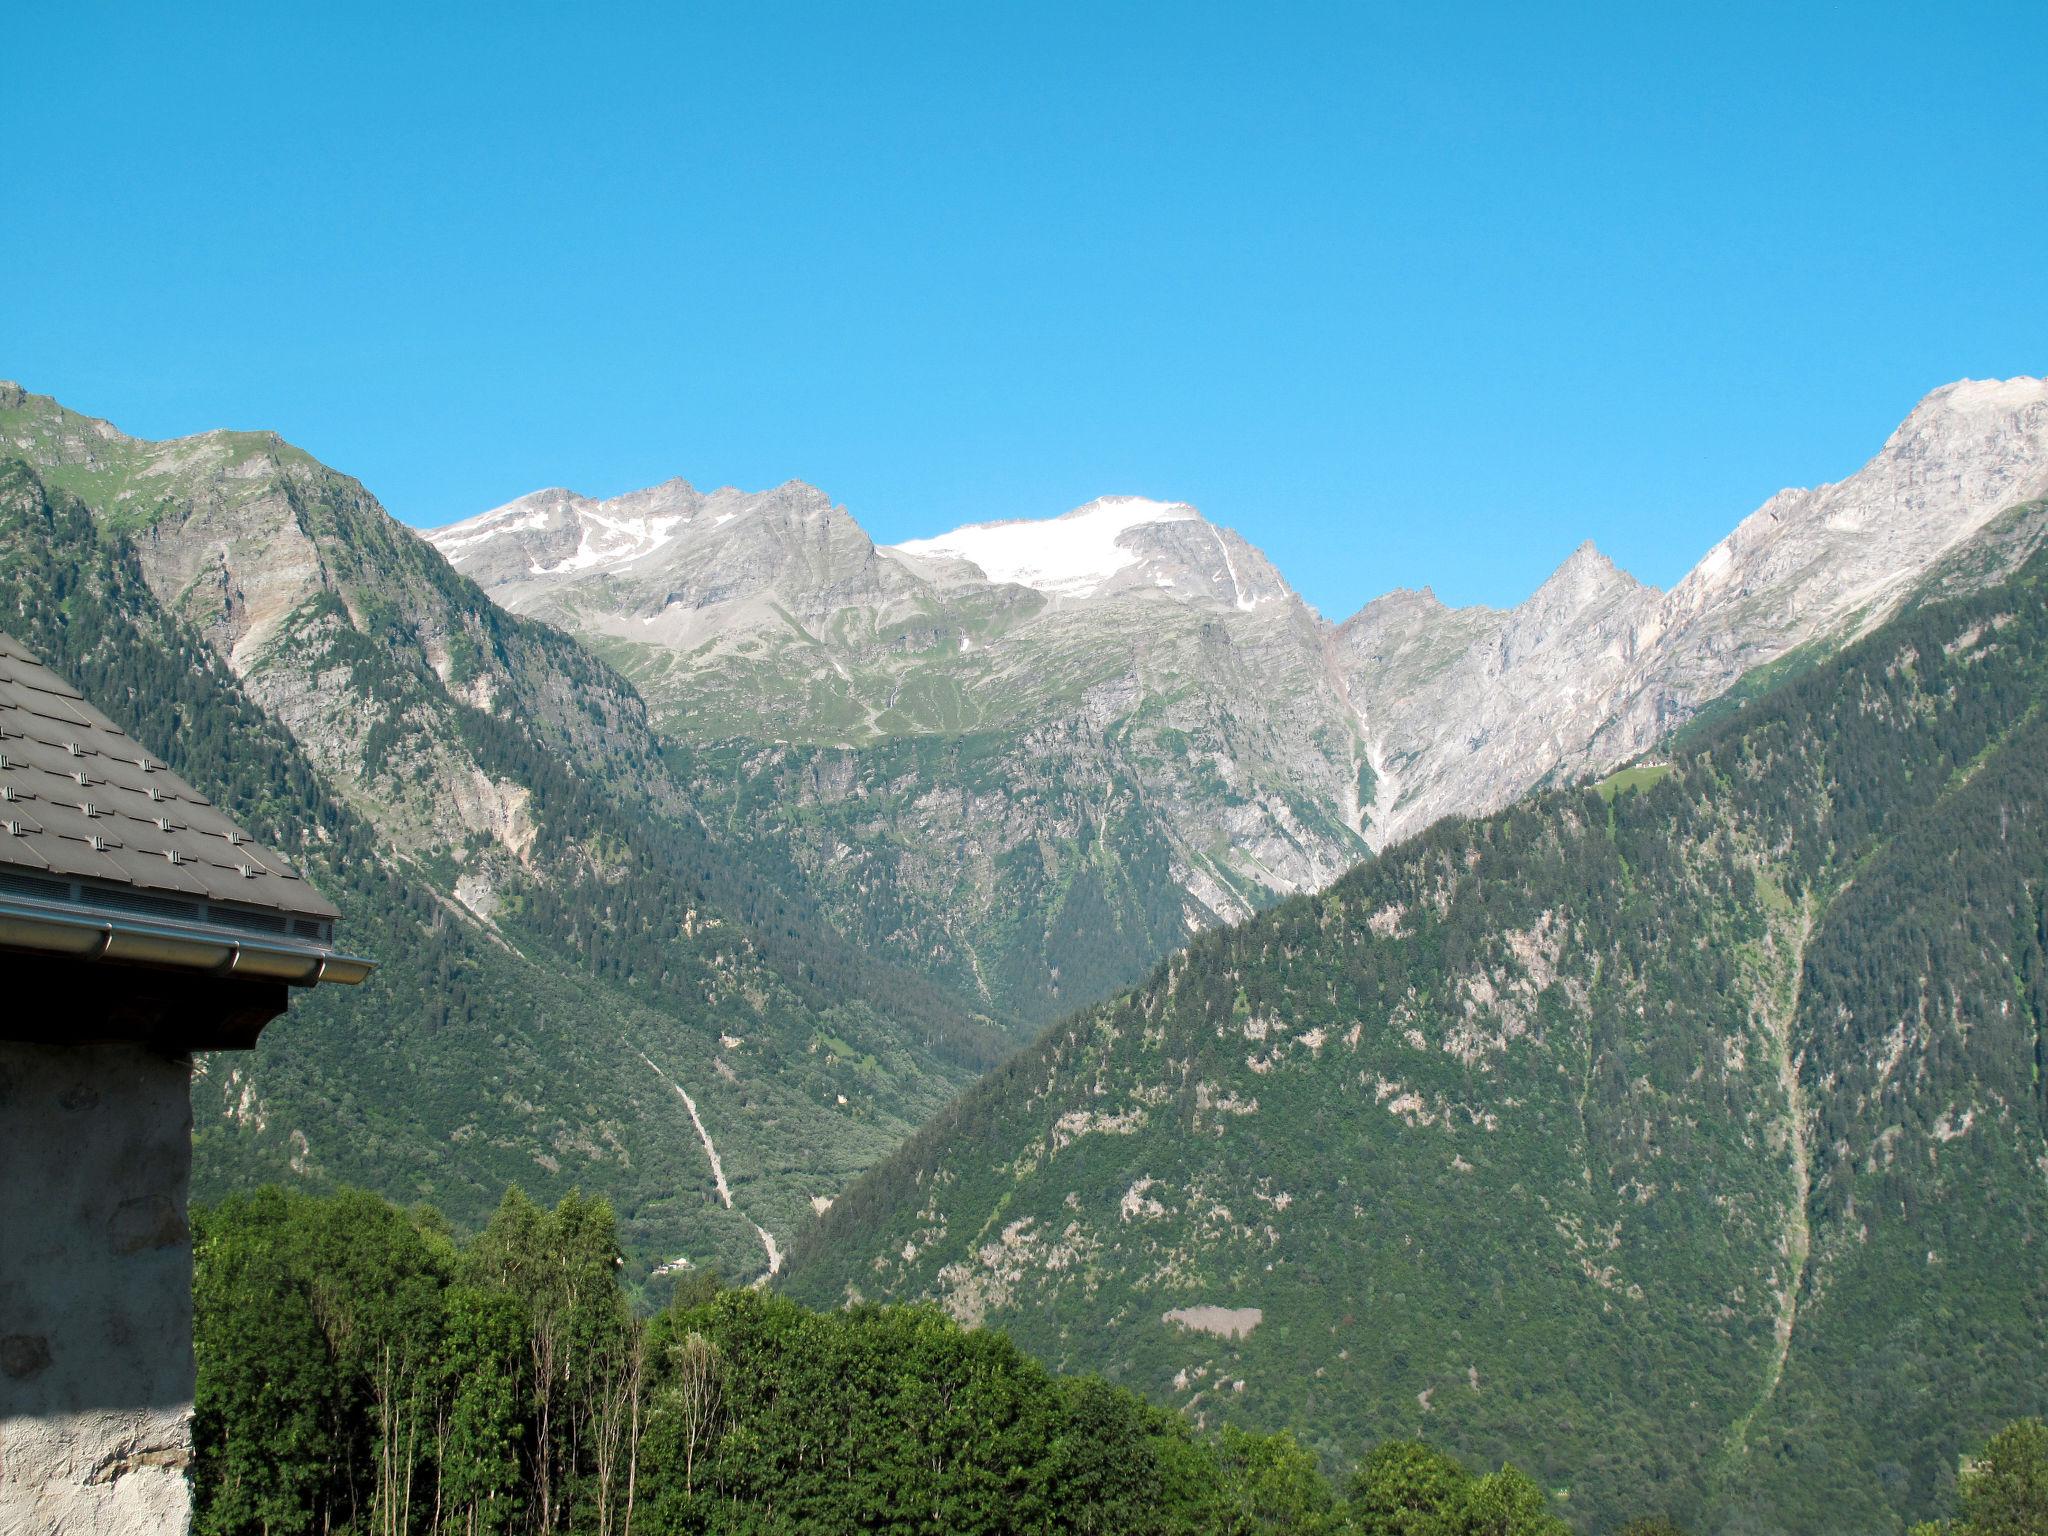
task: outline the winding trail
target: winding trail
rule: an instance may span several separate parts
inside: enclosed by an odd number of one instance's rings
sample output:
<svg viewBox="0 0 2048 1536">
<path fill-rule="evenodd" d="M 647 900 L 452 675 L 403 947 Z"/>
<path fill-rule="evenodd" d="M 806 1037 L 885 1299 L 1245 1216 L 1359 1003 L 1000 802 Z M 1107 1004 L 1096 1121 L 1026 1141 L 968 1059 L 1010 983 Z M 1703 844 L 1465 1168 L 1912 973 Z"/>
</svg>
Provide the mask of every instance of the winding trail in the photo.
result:
<svg viewBox="0 0 2048 1536">
<path fill-rule="evenodd" d="M 723 1207 L 729 1210 L 735 1208 L 731 1190 L 723 1169 L 721 1158 L 692 1098 L 687 1091 L 645 1053 L 639 1052 L 640 1058 L 683 1102 L 707 1157 L 713 1175 L 716 1191 Z M 771 1233 L 750 1218 L 745 1218 L 761 1240 L 768 1262 L 767 1278 L 778 1274 L 783 1262 L 783 1254 Z"/>
</svg>

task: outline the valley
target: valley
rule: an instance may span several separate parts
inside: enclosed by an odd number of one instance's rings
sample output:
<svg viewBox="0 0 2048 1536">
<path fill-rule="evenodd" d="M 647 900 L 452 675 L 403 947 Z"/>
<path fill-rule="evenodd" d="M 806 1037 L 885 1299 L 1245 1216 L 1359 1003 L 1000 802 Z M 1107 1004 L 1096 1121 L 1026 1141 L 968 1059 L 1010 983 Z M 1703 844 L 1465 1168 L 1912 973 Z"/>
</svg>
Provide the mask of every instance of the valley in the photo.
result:
<svg viewBox="0 0 2048 1536">
<path fill-rule="evenodd" d="M 2048 309 L 2041 3 L 1934 6 L 830 5 L 12 7 L 0 351 L 0 1536 L 2048 1536 Z"/>
</svg>

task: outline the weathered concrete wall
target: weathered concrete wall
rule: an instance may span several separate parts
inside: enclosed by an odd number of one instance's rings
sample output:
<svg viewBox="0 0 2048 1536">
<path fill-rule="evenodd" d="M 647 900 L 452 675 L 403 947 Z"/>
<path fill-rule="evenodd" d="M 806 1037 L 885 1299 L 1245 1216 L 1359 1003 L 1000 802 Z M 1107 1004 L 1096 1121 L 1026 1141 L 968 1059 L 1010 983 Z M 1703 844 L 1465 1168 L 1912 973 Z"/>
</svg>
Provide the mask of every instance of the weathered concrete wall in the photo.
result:
<svg viewBox="0 0 2048 1536">
<path fill-rule="evenodd" d="M 0 1531 L 12 1536 L 184 1532 L 188 1521 L 187 1469 L 194 1374 L 191 1298 L 192 1256 L 186 1209 L 190 1162 L 190 1058 L 132 1045 L 56 1046 L 0 1042 Z"/>
</svg>

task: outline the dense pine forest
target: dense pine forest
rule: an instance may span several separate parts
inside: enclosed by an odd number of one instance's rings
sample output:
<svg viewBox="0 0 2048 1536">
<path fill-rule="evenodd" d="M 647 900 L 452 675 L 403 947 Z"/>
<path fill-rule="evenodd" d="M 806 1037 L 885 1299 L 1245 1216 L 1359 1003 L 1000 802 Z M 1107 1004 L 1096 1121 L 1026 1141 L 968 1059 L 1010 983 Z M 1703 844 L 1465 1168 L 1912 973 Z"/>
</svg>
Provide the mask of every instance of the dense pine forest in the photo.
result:
<svg viewBox="0 0 2048 1536">
<path fill-rule="evenodd" d="M 1216 1533 L 1220 1536 L 1567 1536 L 1546 1492 L 1512 1466 L 1478 1472 L 1417 1441 L 1362 1447 L 1353 1471 L 1334 1485 L 1289 1434 L 1196 1433 L 1184 1417 L 1094 1377 L 1052 1375 L 996 1330 L 967 1331 L 932 1307 L 864 1306 L 827 1314 L 701 1272 L 647 1317 L 621 1284 L 617 1224 L 606 1202 L 572 1195 L 548 1211 L 512 1190 L 480 1235 L 460 1242 L 436 1213 L 350 1192 L 324 1197 L 267 1188 L 196 1213 L 195 1530 L 202 1536 L 442 1533 L 952 1532 Z M 1963 1478 L 1958 1536 L 2019 1536 L 2048 1519 L 2048 1433 L 2037 1422 L 2013 1426 Z M 1625 1525 L 1630 1536 L 1677 1532 L 1659 1521 Z"/>
</svg>

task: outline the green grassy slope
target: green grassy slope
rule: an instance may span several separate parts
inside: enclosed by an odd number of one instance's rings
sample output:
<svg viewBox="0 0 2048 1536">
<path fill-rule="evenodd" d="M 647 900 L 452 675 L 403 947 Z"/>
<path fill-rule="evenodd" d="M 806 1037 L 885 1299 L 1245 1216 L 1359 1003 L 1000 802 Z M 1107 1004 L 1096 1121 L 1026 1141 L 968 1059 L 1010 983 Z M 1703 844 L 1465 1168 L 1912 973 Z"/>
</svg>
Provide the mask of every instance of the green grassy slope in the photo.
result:
<svg viewBox="0 0 2048 1536">
<path fill-rule="evenodd" d="M 2048 556 L 2004 584 L 1921 607 L 1687 737 L 1664 775 L 1540 794 L 1491 819 L 1444 823 L 1310 898 L 1196 942 L 1137 991 L 1049 1031 L 859 1184 L 795 1253 L 788 1287 L 801 1299 L 936 1297 L 958 1316 L 997 1323 L 1060 1368 L 1094 1368 L 1189 1411 L 1296 1430 L 1335 1463 L 1384 1436 L 1422 1433 L 1477 1461 L 1507 1457 L 1539 1473 L 1589 1531 L 1647 1503 L 1709 1531 L 1889 1531 L 1942 1506 L 1957 1454 L 2011 1414 L 2042 1409 L 2048 1372 L 2048 1019 L 2041 892 L 2048 887 Z"/>
</svg>

